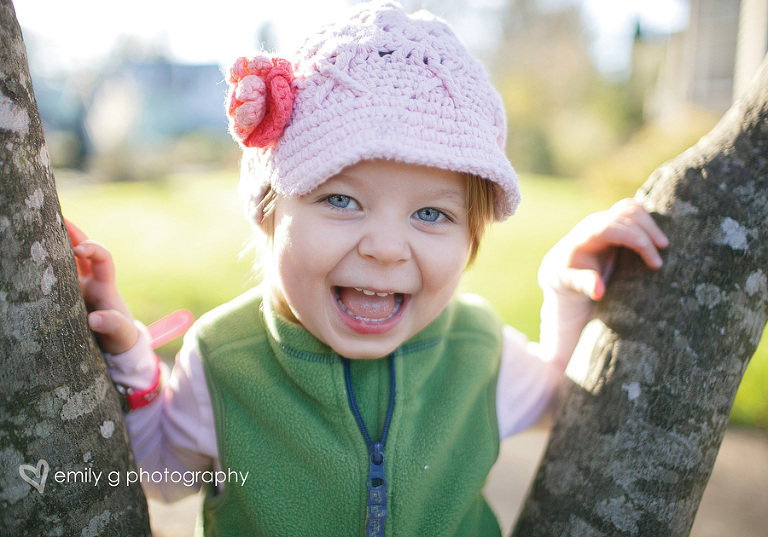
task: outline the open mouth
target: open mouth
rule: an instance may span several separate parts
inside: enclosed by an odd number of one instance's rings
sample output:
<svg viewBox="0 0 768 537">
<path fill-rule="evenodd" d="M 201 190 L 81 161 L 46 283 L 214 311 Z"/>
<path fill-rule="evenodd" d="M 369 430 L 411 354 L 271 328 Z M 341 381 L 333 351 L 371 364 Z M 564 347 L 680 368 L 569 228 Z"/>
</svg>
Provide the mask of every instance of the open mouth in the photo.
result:
<svg viewBox="0 0 768 537">
<path fill-rule="evenodd" d="M 367 323 L 383 323 L 395 317 L 400 311 L 405 300 L 405 294 L 398 293 L 383 292 L 360 288 L 346 287 L 334 287 L 335 297 L 341 311 L 356 320 Z"/>
</svg>

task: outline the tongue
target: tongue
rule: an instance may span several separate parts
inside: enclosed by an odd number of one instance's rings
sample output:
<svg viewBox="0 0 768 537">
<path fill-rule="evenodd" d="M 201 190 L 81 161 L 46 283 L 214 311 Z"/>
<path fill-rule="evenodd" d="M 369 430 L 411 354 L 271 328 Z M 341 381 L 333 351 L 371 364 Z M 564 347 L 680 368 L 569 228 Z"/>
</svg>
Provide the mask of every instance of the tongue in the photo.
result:
<svg viewBox="0 0 768 537">
<path fill-rule="evenodd" d="M 393 311 L 395 307 L 395 299 L 393 293 L 383 297 L 375 295 L 371 296 L 363 293 L 352 288 L 340 288 L 339 296 L 342 303 L 351 314 L 357 317 L 375 320 L 381 320 L 387 318 Z"/>
</svg>

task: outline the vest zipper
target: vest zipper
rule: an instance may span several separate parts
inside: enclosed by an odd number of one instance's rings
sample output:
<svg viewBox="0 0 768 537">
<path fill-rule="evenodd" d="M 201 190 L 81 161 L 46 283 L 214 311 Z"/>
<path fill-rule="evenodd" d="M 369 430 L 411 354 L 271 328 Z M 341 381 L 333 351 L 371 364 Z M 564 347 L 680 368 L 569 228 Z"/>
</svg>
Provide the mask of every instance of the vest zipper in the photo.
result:
<svg viewBox="0 0 768 537">
<path fill-rule="evenodd" d="M 389 358 L 390 392 L 389 404 L 381 438 L 378 442 L 373 442 L 364 421 L 356 401 L 352 384 L 350 360 L 342 357 L 349 404 L 356 421 L 364 439 L 369 452 L 369 473 L 366 483 L 368 490 L 368 497 L 366 519 L 366 537 L 384 537 L 384 532 L 387 514 L 387 491 L 386 487 L 384 450 L 393 412 L 396 386 L 394 366 L 394 357 L 390 354 Z"/>
</svg>

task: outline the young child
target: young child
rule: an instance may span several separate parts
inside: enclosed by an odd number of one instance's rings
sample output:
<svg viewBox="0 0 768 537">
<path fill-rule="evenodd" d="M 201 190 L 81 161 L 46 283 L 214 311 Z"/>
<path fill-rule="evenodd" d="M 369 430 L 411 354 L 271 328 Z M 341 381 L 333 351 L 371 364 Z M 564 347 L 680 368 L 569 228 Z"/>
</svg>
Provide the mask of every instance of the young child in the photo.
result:
<svg viewBox="0 0 768 537">
<path fill-rule="evenodd" d="M 89 267 L 81 277 L 91 325 L 107 357 L 115 383 L 131 388 L 126 419 L 138 465 L 146 475 L 164 475 L 144 482 L 149 494 L 171 502 L 210 483 L 211 469 L 228 478 L 208 485 L 202 524 L 207 535 L 385 535 L 415 536 L 499 535 L 499 526 L 481 491 L 502 439 L 534 423 L 560 384 L 566 364 L 595 301 L 602 297 L 612 252 L 619 246 L 634 249 L 651 269 L 662 266 L 657 249 L 667 247 L 667 240 L 640 205 L 628 199 L 583 221 L 546 256 L 539 277 L 545 293 L 540 346 L 507 326 L 477 297 L 454 297 L 462 272 L 475 256 L 486 224 L 512 216 L 519 201 L 517 178 L 505 154 L 505 116 L 502 103 L 483 70 L 445 23 L 424 12 L 409 17 L 394 3 L 360 5 L 350 18 L 311 37 L 292 61 L 266 57 L 238 60 L 230 71 L 228 111 L 232 133 L 244 146 L 241 185 L 249 219 L 264 240 L 264 284 L 202 317 L 188 334 L 170 375 L 158 364 L 142 325 L 137 325 L 115 287 L 112 260 L 102 246 L 87 240 L 74 247 L 79 264 Z"/>
</svg>

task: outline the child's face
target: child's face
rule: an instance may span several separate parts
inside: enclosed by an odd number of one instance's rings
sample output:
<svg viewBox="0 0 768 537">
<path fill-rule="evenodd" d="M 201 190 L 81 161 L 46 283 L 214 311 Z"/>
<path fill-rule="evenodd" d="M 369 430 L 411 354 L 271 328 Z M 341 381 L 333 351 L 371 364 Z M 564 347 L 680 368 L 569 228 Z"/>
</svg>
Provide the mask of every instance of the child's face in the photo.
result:
<svg viewBox="0 0 768 537">
<path fill-rule="evenodd" d="M 317 338 L 347 358 L 379 358 L 387 355 L 434 320 L 444 309 L 454 293 L 466 263 L 470 245 L 466 209 L 466 180 L 460 173 L 379 160 L 360 163 L 345 169 L 310 194 L 300 197 L 279 197 L 275 209 L 271 270 L 276 288 L 297 320 Z"/>
</svg>

